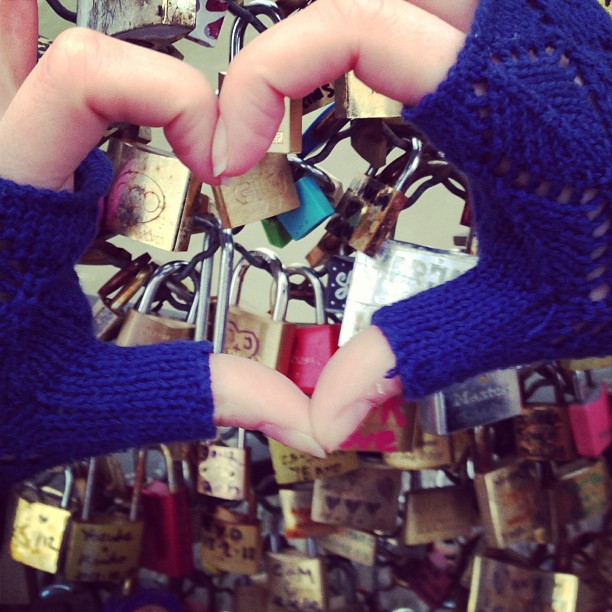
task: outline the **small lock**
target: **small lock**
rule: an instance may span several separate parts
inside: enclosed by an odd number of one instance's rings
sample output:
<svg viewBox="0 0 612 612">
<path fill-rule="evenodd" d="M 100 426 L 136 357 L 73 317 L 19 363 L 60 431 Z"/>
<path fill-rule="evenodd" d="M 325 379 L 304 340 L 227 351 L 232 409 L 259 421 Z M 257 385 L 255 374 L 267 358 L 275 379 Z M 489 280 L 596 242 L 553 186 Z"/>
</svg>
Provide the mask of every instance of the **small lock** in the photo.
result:
<svg viewBox="0 0 612 612">
<path fill-rule="evenodd" d="M 98 292 L 99 300 L 92 306 L 93 328 L 95 336 L 98 340 L 109 341 L 115 337 L 124 320 L 128 303 L 148 281 L 155 268 L 148 254 L 144 254 L 133 260 L 126 268 L 119 271 L 100 288 Z M 110 297 L 113 292 L 116 292 L 114 296 Z"/>
<path fill-rule="evenodd" d="M 154 272 L 146 286 L 137 308 L 129 310 L 115 343 L 119 346 L 130 346 L 143 345 L 180 340 L 192 340 L 195 327 L 194 323 L 198 301 L 197 292 L 193 299 L 192 305 L 186 321 L 151 314 L 151 310 L 158 291 L 172 276 L 186 267 L 188 263 L 184 261 L 175 261 L 161 266 Z"/>
<path fill-rule="evenodd" d="M 265 249 L 259 249 L 250 252 L 252 256 L 263 258 L 266 271 L 271 275 L 275 285 L 275 299 L 271 317 L 250 312 L 238 305 L 244 276 L 251 265 L 245 257 L 240 260 L 234 270 L 231 286 L 224 352 L 255 360 L 286 374 L 289 368 L 296 325 L 285 322 L 288 299 L 288 277 L 280 259 L 272 252 Z"/>
<path fill-rule="evenodd" d="M 335 112 L 338 117 L 352 119 L 375 118 L 383 118 L 401 121 L 402 103 L 377 92 L 368 86 L 355 76 L 354 70 L 336 79 L 334 83 L 336 107 Z"/>
<path fill-rule="evenodd" d="M 150 43 L 156 45 L 166 46 L 186 36 L 195 26 L 197 0 L 164 0 L 163 5 L 137 0 L 123 0 L 119 2 L 110 2 L 106 0 L 78 0 L 76 22 L 78 27 L 86 27 L 108 35 L 127 40 Z"/>
<path fill-rule="evenodd" d="M 187 39 L 206 47 L 213 48 L 216 46 L 228 8 L 228 2 L 225 0 L 198 0 L 195 18 L 195 26 L 193 30 L 187 34 Z"/>
<path fill-rule="evenodd" d="M 138 569 L 143 529 L 143 522 L 138 518 L 140 497 L 144 476 L 144 451 L 138 451 L 132 497 L 128 516 L 121 514 L 93 514 L 93 501 L 95 490 L 97 458 L 90 458 L 85 493 L 80 517 L 73 519 L 70 528 L 69 538 L 64 565 L 64 572 L 67 580 L 79 582 L 120 582 Z"/>
<path fill-rule="evenodd" d="M 306 394 L 312 394 L 321 373 L 326 365 L 338 348 L 340 324 L 327 324 L 324 307 L 323 286 L 318 276 L 308 267 L 295 264 L 286 268 L 288 276 L 297 275 L 303 276 L 313 288 L 315 307 L 315 325 L 300 324 L 296 326 L 292 352 L 287 376 Z"/>
<path fill-rule="evenodd" d="M 311 519 L 311 511 L 313 491 L 313 483 L 303 483 L 294 485 L 290 488 L 279 488 L 279 497 L 283 518 L 284 534 L 287 540 L 317 537 L 335 532 L 335 527 L 318 523 Z"/>
<path fill-rule="evenodd" d="M 293 239 L 277 216 L 276 216 L 260 220 L 269 244 L 278 248 L 283 248 L 289 244 Z"/>
<path fill-rule="evenodd" d="M 338 555 L 356 563 L 371 567 L 376 566 L 377 544 L 377 536 L 369 532 L 347 527 L 335 527 L 334 532 L 324 536 L 317 537 L 317 543 L 330 554 Z"/>
<path fill-rule="evenodd" d="M 291 160 L 293 168 L 297 168 L 296 172 L 298 176 L 295 185 L 300 205 L 298 208 L 281 214 L 276 217 L 293 239 L 297 241 L 306 236 L 333 214 L 334 209 L 328 197 L 319 184 L 318 180 L 327 186 L 328 191 L 333 192 L 335 186 L 329 176 L 322 170 L 296 158 Z"/>
<path fill-rule="evenodd" d="M 59 507 L 40 501 L 31 501 L 23 495 L 18 496 L 17 505 L 11 538 L 9 546 L 12 559 L 25 565 L 49 573 L 57 573 L 66 531 L 72 514 L 70 504 L 74 481 L 74 474 L 71 466 L 65 466 L 64 471 L 64 488 Z"/>
<path fill-rule="evenodd" d="M 113 181 L 106 199 L 104 226 L 107 231 L 125 236 L 146 244 L 169 251 L 182 251 L 188 248 L 193 223 L 192 208 L 197 205 L 202 184 L 174 154 L 137 142 L 110 138 L 107 153 L 113 164 Z"/>
</svg>

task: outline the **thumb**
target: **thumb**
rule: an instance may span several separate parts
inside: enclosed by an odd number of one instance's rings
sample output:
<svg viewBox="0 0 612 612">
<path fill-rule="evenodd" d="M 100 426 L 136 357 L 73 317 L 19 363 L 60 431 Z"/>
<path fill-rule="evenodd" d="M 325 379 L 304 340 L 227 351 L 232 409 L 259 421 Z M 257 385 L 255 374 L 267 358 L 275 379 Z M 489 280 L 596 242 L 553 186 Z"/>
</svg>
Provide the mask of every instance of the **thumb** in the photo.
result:
<svg viewBox="0 0 612 612">
<path fill-rule="evenodd" d="M 402 388 L 398 376 L 387 378 L 387 373 L 395 367 L 395 358 L 387 341 L 377 327 L 372 326 L 356 335 L 336 352 L 320 376 L 311 401 L 311 419 L 314 435 L 323 448 L 330 452 L 338 448 L 345 439 L 356 429 L 372 408 L 401 393 Z"/>
</svg>

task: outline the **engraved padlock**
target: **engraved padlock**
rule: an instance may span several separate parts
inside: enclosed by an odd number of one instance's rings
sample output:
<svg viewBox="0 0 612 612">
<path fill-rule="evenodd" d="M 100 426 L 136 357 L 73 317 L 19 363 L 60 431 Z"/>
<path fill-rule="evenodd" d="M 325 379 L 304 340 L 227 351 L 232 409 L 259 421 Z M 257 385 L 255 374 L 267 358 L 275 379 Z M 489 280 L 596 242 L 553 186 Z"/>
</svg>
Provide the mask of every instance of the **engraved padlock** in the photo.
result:
<svg viewBox="0 0 612 612">
<path fill-rule="evenodd" d="M 93 513 L 95 490 L 97 459 L 92 457 L 89 462 L 85 494 L 80 517 L 72 520 L 64 565 L 64 572 L 67 580 L 81 582 L 120 582 L 138 569 L 143 528 L 143 522 L 139 518 L 140 493 L 143 485 L 145 462 L 144 451 L 138 451 L 132 497 L 128 515 L 117 513 Z"/>
<path fill-rule="evenodd" d="M 147 284 L 137 307 L 130 310 L 117 337 L 116 344 L 120 346 L 130 346 L 151 344 L 179 340 L 192 340 L 195 327 L 194 322 L 197 308 L 198 292 L 194 295 L 192 305 L 186 321 L 174 318 L 152 314 L 151 309 L 159 289 L 169 280 L 171 276 L 181 271 L 189 264 L 185 261 L 175 261 L 160 266 L 153 274 Z"/>
<path fill-rule="evenodd" d="M 103 225 L 107 231 L 125 236 L 146 244 L 169 251 L 182 251 L 188 248 L 193 223 L 192 209 L 198 203 L 202 182 L 194 177 L 190 171 L 174 154 L 142 143 L 115 138 L 110 138 L 107 153 L 113 164 L 113 181 L 106 199 L 105 213 Z"/>
<path fill-rule="evenodd" d="M 57 572 L 64 539 L 71 513 L 70 503 L 74 480 L 74 475 L 71 465 L 63 468 L 64 478 L 64 488 L 59 506 L 26 497 L 26 492 L 18 497 L 17 505 L 11 538 L 9 546 L 12 559 L 30 567 L 46 572 L 53 573 Z"/>
<path fill-rule="evenodd" d="M 271 317 L 247 311 L 238 305 L 245 273 L 252 266 L 244 256 L 235 267 L 232 280 L 224 352 L 237 355 L 257 361 L 286 374 L 289 368 L 295 329 L 295 325 L 284 321 L 288 302 L 288 277 L 280 259 L 272 252 L 265 249 L 258 249 L 250 252 L 252 256 L 262 258 L 267 272 L 271 275 L 275 285 L 275 299 Z"/>
<path fill-rule="evenodd" d="M 336 79 L 334 83 L 336 107 L 335 111 L 338 117 L 351 119 L 372 118 L 382 118 L 400 120 L 403 104 L 375 91 L 356 77 L 353 70 Z"/>
<path fill-rule="evenodd" d="M 166 46 L 186 36 L 196 26 L 196 12 L 197 0 L 164 0 L 163 5 L 139 0 L 123 0 L 119 2 L 110 2 L 106 0 L 78 0 L 76 21 L 77 26 L 89 28 L 122 39 Z"/>
<path fill-rule="evenodd" d="M 315 316 L 315 325 L 301 324 L 296 326 L 292 352 L 287 376 L 306 394 L 312 394 L 318 379 L 325 366 L 337 350 L 340 331 L 340 324 L 327 323 L 324 308 L 324 295 L 322 282 L 319 278 L 310 268 L 296 263 L 287 267 L 287 276 L 299 275 L 305 278 L 312 287 L 314 292 Z"/>
<path fill-rule="evenodd" d="M 357 253 L 348 292 L 340 338 L 340 345 L 344 344 L 354 335 L 369 325 L 374 312 L 382 306 L 404 299 L 454 278 L 476 265 L 477 258 L 464 252 L 436 249 L 394 240 L 386 240 L 373 258 L 361 253 Z"/>
</svg>

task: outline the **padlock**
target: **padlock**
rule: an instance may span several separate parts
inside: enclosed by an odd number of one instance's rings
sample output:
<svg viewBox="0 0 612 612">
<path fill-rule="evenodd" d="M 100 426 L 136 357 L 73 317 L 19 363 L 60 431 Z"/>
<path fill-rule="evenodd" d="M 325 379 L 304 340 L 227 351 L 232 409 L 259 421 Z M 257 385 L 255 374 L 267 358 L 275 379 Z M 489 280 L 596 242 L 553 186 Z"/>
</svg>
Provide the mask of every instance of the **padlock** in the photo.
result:
<svg viewBox="0 0 612 612">
<path fill-rule="evenodd" d="M 228 446 L 217 443 L 210 443 L 200 442 L 199 447 L 197 489 L 200 494 L 227 500 L 246 500 L 249 494 L 250 449 L 246 444 L 246 431 L 238 428 L 237 433 L 237 446 Z"/>
<path fill-rule="evenodd" d="M 318 479 L 342 474 L 356 469 L 359 465 L 357 454 L 353 451 L 337 451 L 330 453 L 324 458 L 315 457 L 295 450 L 269 437 L 268 442 L 276 482 L 280 485 L 314 481 Z"/>
<path fill-rule="evenodd" d="M 215 48 L 227 12 L 228 4 L 227 0 L 198 0 L 196 4 L 195 25 L 194 29 L 187 35 L 187 39 L 210 48 Z"/>
<path fill-rule="evenodd" d="M 103 226 L 107 231 L 125 236 L 146 244 L 169 251 L 182 251 L 188 248 L 193 223 L 192 208 L 197 205 L 202 184 L 173 153 L 133 141 L 110 138 L 107 153 L 113 164 L 113 181 L 107 196 Z"/>
<path fill-rule="evenodd" d="M 137 0 L 123 0 L 117 3 L 106 0 L 77 0 L 77 26 L 89 28 L 122 39 L 166 46 L 186 36 L 196 25 L 196 10 L 197 0 L 164 0 L 163 5 Z"/>
<path fill-rule="evenodd" d="M 308 164 L 297 157 L 291 160 L 294 171 L 295 186 L 300 204 L 299 208 L 281 214 L 276 217 L 294 241 L 302 239 L 316 228 L 326 219 L 333 214 L 334 209 L 330 201 L 317 180 L 326 182 L 328 191 L 334 192 L 335 186 L 330 177 L 320 169 Z"/>
<path fill-rule="evenodd" d="M 316 610 L 322 612 L 326 612 L 330 609 L 328 603 L 328 596 L 327 577 L 324 558 L 317 554 L 313 539 L 306 539 L 307 552 L 303 553 L 296 549 L 278 550 L 273 549 L 266 554 L 266 565 L 268 576 L 269 603 L 272 609 Z"/>
<path fill-rule="evenodd" d="M 363 530 L 377 530 L 385 532 L 393 532 L 397 525 L 397 516 L 401 483 L 401 472 L 375 463 L 363 462 L 359 468 L 350 472 L 315 481 L 313 496 L 312 519 L 321 523 L 345 526 Z"/>
<path fill-rule="evenodd" d="M 114 339 L 125 317 L 128 303 L 148 281 L 155 268 L 150 260 L 150 256 L 145 253 L 132 261 L 127 267 L 119 271 L 100 288 L 98 292 L 99 300 L 92 306 L 93 324 L 94 334 L 98 340 L 107 341 Z M 116 291 L 115 295 L 110 297 L 111 293 Z"/>
<path fill-rule="evenodd" d="M 63 550 L 66 531 L 72 513 L 71 508 L 71 498 L 74 481 L 74 474 L 71 466 L 65 466 L 63 470 L 64 476 L 64 488 L 59 507 L 40 501 L 31 501 L 22 494 L 18 498 L 12 534 L 9 546 L 12 559 L 25 565 L 49 573 L 57 573 L 61 554 Z"/>
<path fill-rule="evenodd" d="M 180 464 L 176 460 L 170 446 L 161 444 L 159 448 L 166 462 L 167 481 L 154 480 L 143 486 L 141 494 L 141 515 L 144 526 L 140 562 L 141 567 L 172 577 L 186 576 L 194 571 L 194 557 L 193 553 L 188 490 L 182 481 L 182 474 L 177 468 Z"/>
<path fill-rule="evenodd" d="M 541 373 L 545 375 L 527 388 L 527 379 L 531 369 L 522 370 L 520 377 L 525 381 L 522 385 L 522 404 L 521 413 L 512 419 L 514 431 L 516 452 L 519 457 L 534 461 L 570 461 L 576 458 L 576 453 L 568 413 L 568 407 L 560 380 L 552 367 L 541 366 L 535 369 L 535 373 Z M 540 401 L 530 398 L 534 391 L 534 385 L 538 386 L 536 390 L 543 387 L 552 388 L 554 395 L 554 401 Z"/>
<path fill-rule="evenodd" d="M 325 107 L 335 102 L 335 88 L 333 83 L 325 83 L 303 97 L 302 102 L 302 114 L 305 115 Z M 308 154 L 301 151 L 304 155 Z"/>
<path fill-rule="evenodd" d="M 472 484 L 465 477 L 462 484 L 422 488 L 421 483 L 421 472 L 411 472 L 411 484 L 410 491 L 406 493 L 405 516 L 402 538 L 403 543 L 410 546 L 430 543 L 439 540 L 452 539 L 469 536 L 479 524 L 478 514 Z"/>
<path fill-rule="evenodd" d="M 612 440 L 612 431 L 610 399 L 608 389 L 605 383 L 595 383 L 588 370 L 584 372 L 573 371 L 571 375 L 573 384 L 574 400 L 569 403 L 568 410 L 569 419 L 577 452 L 581 456 L 594 458 L 599 456 L 609 447 Z M 583 376 L 586 384 L 580 384 Z"/>
<path fill-rule="evenodd" d="M 355 261 L 354 257 L 338 253 L 331 256 L 324 266 L 327 274 L 327 285 L 325 295 L 325 311 L 328 316 L 332 316 L 341 321 L 343 317 L 354 265 Z"/>
<path fill-rule="evenodd" d="M 152 275 L 144 290 L 143 294 L 137 307 L 130 310 L 127 315 L 116 340 L 117 346 L 130 346 L 151 344 L 179 340 L 192 340 L 195 327 L 194 323 L 197 305 L 197 291 L 194 297 L 187 321 L 152 314 L 151 309 L 158 291 L 173 275 L 183 270 L 188 264 L 184 261 L 175 261 L 160 266 Z"/>
<path fill-rule="evenodd" d="M 381 168 L 386 165 L 390 144 L 389 139 L 384 129 L 385 123 L 382 119 L 353 119 L 351 122 L 350 137 L 351 145 L 355 152 L 366 161 L 374 168 Z"/>
<path fill-rule="evenodd" d="M 340 338 L 340 345 L 344 344 L 354 335 L 369 325 L 374 312 L 384 305 L 401 300 L 454 278 L 476 265 L 477 258 L 459 251 L 455 252 L 430 248 L 387 239 L 373 258 L 357 252 L 347 298 Z"/>
<path fill-rule="evenodd" d="M 244 256 L 236 265 L 232 278 L 224 353 L 237 355 L 257 361 L 286 374 L 289 368 L 296 325 L 284 322 L 288 301 L 288 277 L 280 259 L 272 252 L 265 249 L 250 251 L 251 256 L 260 257 L 265 263 L 266 269 L 275 282 L 275 292 L 276 296 L 271 317 L 250 312 L 238 306 L 244 276 L 251 265 Z"/>
<path fill-rule="evenodd" d="M 350 186 L 350 193 L 345 194 L 345 198 L 350 198 L 350 202 L 344 204 L 340 203 L 337 208 L 352 206 L 357 206 L 356 220 L 350 222 L 353 228 L 348 241 L 349 246 L 372 257 L 379 250 L 384 240 L 393 234 L 400 214 L 407 204 L 408 199 L 404 192 L 408 189 L 421 162 L 423 141 L 413 136 L 410 140 L 411 151 L 402 157 L 403 169 L 391 185 L 382 182 L 382 176 L 378 177 L 370 172 L 354 179 Z"/>
<path fill-rule="evenodd" d="M 291 357 L 287 375 L 306 395 L 312 394 L 321 373 L 326 365 L 338 348 L 338 343 L 340 331 L 340 324 L 331 324 L 326 322 L 324 307 L 323 285 L 318 276 L 309 267 L 295 264 L 286 267 L 287 276 L 299 275 L 306 279 L 314 291 L 315 325 L 301 324 L 296 326 Z"/>
<path fill-rule="evenodd" d="M 531 612 L 537 610 L 545 610 L 571 612 L 578 612 L 577 601 L 580 582 L 578 577 L 567 573 L 543 571 L 517 565 L 485 556 L 477 555 L 474 562 L 468 607 L 468 612 L 477 612 L 483 610 L 493 610 L 501 612 Z"/>
<path fill-rule="evenodd" d="M 278 248 L 283 248 L 293 240 L 291 236 L 276 216 L 265 219 L 261 219 L 261 224 L 268 240 L 269 244 Z"/>
<path fill-rule="evenodd" d="M 474 459 L 475 463 L 474 485 L 485 538 L 488 545 L 495 548 L 505 548 L 512 543 L 532 540 L 538 543 L 544 543 L 550 540 L 550 519 L 546 493 L 542 487 L 536 465 L 532 462 L 520 461 L 513 457 L 507 457 L 499 461 L 493 461 L 489 428 L 479 426 L 475 431 Z"/>
<path fill-rule="evenodd" d="M 335 80 L 334 84 L 336 105 L 335 112 L 338 117 L 351 119 L 370 118 L 383 118 L 400 121 L 403 104 L 375 91 L 356 77 L 354 71 L 351 71 Z"/>
<path fill-rule="evenodd" d="M 128 516 L 118 513 L 93 515 L 97 459 L 92 457 L 89 462 L 85 495 L 83 501 L 80 517 L 74 518 L 70 526 L 69 537 L 64 564 L 64 572 L 67 580 L 79 582 L 120 582 L 138 569 L 143 529 L 143 522 L 138 517 L 141 491 L 143 483 L 145 467 L 144 451 L 139 450 L 137 457 L 132 497 Z"/>
<path fill-rule="evenodd" d="M 441 391 L 417 400 L 419 412 L 419 421 L 423 430 L 440 435 L 471 429 L 477 426 L 487 425 L 518 416 L 521 411 L 521 402 L 517 371 L 513 367 L 503 370 L 496 370 L 478 375 L 461 382 L 449 386 Z"/>
<path fill-rule="evenodd" d="M 250 576 L 240 576 L 233 585 L 232 611 L 236 612 L 253 612 L 261 610 L 266 610 L 268 603 L 267 574 L 262 573 Z M 188 612 L 192 612 L 189 608 Z"/>
<path fill-rule="evenodd" d="M 302 148 L 302 99 L 290 99 L 285 96 L 284 103 L 285 111 L 277 132 L 268 150 L 269 153 L 300 153 Z M 275 23 L 282 21 L 282 15 L 275 2 L 268 0 L 255 0 L 245 5 L 244 9 L 248 10 L 254 17 L 265 16 Z M 245 35 L 248 23 L 245 19 L 236 16 L 230 34 L 230 44 L 232 48 L 230 52 L 230 62 L 244 44 Z M 238 47 L 234 47 L 236 43 Z"/>
<path fill-rule="evenodd" d="M 247 575 L 256 574 L 260 569 L 262 552 L 261 531 L 260 521 L 256 517 L 256 503 L 253 495 L 248 498 L 248 510 L 246 514 L 235 512 L 219 506 L 214 513 L 204 515 L 202 524 L 200 558 L 203 565 L 212 567 L 218 570 Z"/>
<path fill-rule="evenodd" d="M 284 533 L 285 538 L 289 540 L 320 536 L 333 533 L 336 529 L 331 526 L 317 523 L 311 519 L 311 511 L 313 491 L 313 483 L 302 483 L 297 484 L 290 488 L 279 488 L 279 498 L 283 517 Z"/>
<path fill-rule="evenodd" d="M 376 563 L 377 543 L 377 536 L 369 532 L 347 527 L 336 527 L 333 533 L 315 538 L 317 543 L 330 554 L 338 555 L 350 560 L 355 563 L 359 563 L 366 566 L 374 567 Z"/>
<path fill-rule="evenodd" d="M 600 457 L 596 460 L 582 459 L 562 465 L 558 468 L 554 485 L 553 502 L 560 525 L 573 524 L 594 517 L 602 516 L 610 507 L 612 499 L 612 485 L 609 472 L 604 458 Z"/>
</svg>

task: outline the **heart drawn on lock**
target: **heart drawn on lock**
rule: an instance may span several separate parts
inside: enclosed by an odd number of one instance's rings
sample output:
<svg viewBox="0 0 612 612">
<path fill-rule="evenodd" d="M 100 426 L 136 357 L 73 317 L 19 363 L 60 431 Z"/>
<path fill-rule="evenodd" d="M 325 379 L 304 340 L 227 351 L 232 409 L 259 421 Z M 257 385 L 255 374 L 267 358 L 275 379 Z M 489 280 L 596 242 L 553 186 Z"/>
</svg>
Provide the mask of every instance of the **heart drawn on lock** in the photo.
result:
<svg viewBox="0 0 612 612">
<path fill-rule="evenodd" d="M 341 501 L 341 499 L 337 497 L 327 496 L 325 496 L 325 501 L 326 505 L 330 510 L 334 510 L 338 505 Z"/>
<path fill-rule="evenodd" d="M 228 321 L 227 326 L 227 337 L 226 344 L 229 353 L 241 356 L 249 359 L 253 359 L 258 355 L 260 344 L 259 339 L 255 333 L 249 330 L 245 330 L 239 329 L 237 325 L 232 321 Z"/>
<path fill-rule="evenodd" d="M 345 500 L 344 502 L 347 508 L 351 514 L 355 514 L 362 504 L 362 502 L 361 501 L 353 500 Z"/>
</svg>

